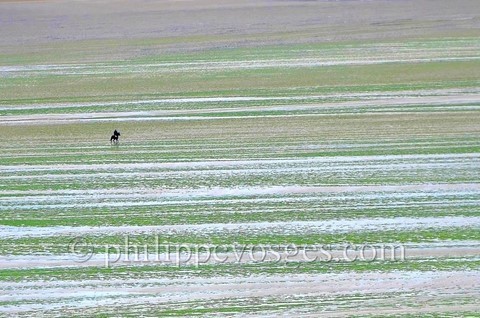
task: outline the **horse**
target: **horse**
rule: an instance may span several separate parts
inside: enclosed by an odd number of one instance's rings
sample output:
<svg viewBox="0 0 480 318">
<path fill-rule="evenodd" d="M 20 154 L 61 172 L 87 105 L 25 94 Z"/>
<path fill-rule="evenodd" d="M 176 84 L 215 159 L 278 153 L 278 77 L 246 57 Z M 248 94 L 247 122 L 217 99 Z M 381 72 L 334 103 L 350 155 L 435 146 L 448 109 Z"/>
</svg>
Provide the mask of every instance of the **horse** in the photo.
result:
<svg viewBox="0 0 480 318">
<path fill-rule="evenodd" d="M 120 133 L 119 133 L 116 129 L 110 139 L 110 142 L 116 144 L 118 144 L 119 140 Z"/>
</svg>

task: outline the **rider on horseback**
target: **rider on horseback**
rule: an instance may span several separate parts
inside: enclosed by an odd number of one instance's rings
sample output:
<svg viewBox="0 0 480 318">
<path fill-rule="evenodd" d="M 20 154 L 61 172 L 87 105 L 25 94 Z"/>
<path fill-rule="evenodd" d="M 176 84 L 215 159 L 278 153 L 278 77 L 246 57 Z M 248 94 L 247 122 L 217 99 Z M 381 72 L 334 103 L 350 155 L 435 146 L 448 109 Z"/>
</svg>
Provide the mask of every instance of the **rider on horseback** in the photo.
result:
<svg viewBox="0 0 480 318">
<path fill-rule="evenodd" d="M 115 130 L 112 136 L 111 137 L 110 142 L 118 143 L 119 135 L 120 137 L 120 132 L 118 132 L 115 128 Z"/>
</svg>

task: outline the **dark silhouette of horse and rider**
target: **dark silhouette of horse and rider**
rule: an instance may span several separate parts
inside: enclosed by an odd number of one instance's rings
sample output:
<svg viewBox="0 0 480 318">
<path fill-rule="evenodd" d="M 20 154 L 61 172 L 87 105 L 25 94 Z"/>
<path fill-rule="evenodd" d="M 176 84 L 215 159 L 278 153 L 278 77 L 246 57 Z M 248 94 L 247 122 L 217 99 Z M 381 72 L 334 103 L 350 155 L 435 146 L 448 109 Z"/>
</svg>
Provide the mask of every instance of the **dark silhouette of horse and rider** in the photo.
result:
<svg viewBox="0 0 480 318">
<path fill-rule="evenodd" d="M 119 140 L 120 132 L 119 133 L 116 129 L 113 133 L 113 134 L 110 139 L 111 144 L 118 144 Z"/>
</svg>

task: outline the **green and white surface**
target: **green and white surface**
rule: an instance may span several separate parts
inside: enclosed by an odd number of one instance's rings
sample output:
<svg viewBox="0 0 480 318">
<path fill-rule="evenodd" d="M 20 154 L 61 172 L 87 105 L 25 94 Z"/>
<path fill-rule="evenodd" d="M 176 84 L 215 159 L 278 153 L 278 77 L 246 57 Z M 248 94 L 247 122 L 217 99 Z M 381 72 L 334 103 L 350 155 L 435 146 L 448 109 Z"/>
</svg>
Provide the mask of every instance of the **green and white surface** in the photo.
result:
<svg viewBox="0 0 480 318">
<path fill-rule="evenodd" d="M 478 2 L 472 1 L 244 2 L 169 2 L 162 3 L 117 1 L 90 3 L 0 1 L 0 288 L 0 316 L 220 316 L 224 315 L 297 316 L 477 316 L 480 309 L 480 53 Z M 404 245 L 405 260 L 349 261 L 344 260 L 312 261 L 288 253 L 295 247 L 328 246 L 336 257 L 347 244 Z M 221 256 L 230 258 L 224 262 L 165 261 L 166 245 L 225 246 Z M 123 246 L 126 237 L 139 246 L 160 244 L 161 261 L 125 261 L 123 257 L 105 267 L 106 246 Z M 286 253 L 289 259 L 260 261 L 254 257 L 237 258 L 233 246 L 257 247 L 253 256 L 259 257 L 263 245 Z M 115 128 L 122 132 L 120 144 L 111 146 L 108 139 Z"/>
</svg>

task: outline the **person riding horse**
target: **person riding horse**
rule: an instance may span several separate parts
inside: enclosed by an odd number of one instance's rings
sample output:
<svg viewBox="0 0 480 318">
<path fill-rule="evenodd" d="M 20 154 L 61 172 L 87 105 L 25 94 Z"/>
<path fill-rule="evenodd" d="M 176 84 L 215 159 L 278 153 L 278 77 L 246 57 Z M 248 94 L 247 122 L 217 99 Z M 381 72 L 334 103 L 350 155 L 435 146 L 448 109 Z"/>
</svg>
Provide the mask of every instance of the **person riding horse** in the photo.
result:
<svg viewBox="0 0 480 318">
<path fill-rule="evenodd" d="M 116 129 L 111 137 L 110 142 L 113 143 L 111 142 L 115 143 L 118 143 L 120 134 L 120 131 L 119 133 Z"/>
</svg>

